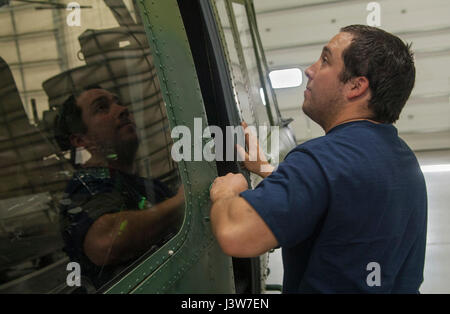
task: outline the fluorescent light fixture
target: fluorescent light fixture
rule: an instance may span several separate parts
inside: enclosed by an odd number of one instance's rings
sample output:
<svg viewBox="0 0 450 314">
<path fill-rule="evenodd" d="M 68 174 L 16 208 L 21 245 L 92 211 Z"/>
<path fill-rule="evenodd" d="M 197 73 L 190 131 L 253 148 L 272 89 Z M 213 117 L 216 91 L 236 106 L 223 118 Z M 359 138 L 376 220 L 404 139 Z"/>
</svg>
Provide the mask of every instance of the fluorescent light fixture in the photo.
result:
<svg viewBox="0 0 450 314">
<path fill-rule="evenodd" d="M 130 41 L 126 40 L 128 41 L 120 41 L 119 44 L 119 48 L 121 48 L 129 46 L 131 44 Z"/>
<path fill-rule="evenodd" d="M 259 90 L 260 92 L 260 96 L 262 100 L 262 102 L 264 105 L 265 107 L 266 105 L 265 97 L 263 89 L 264 88 L 260 88 Z"/>
<path fill-rule="evenodd" d="M 442 164 L 440 165 L 433 165 L 421 166 L 421 169 L 423 173 L 440 172 L 446 172 L 450 171 L 450 164 Z"/>
<path fill-rule="evenodd" d="M 302 83 L 302 71 L 298 68 L 289 68 L 291 69 L 275 70 L 270 72 L 269 75 L 272 86 L 274 89 L 282 88 L 299 87 Z"/>
</svg>

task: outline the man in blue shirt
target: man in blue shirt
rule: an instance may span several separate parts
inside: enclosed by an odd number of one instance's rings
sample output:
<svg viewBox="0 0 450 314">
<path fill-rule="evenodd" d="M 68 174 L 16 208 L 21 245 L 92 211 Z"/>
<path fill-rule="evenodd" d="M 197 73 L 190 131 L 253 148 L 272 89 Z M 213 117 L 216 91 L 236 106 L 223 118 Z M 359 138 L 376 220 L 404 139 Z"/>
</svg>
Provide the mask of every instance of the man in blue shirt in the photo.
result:
<svg viewBox="0 0 450 314">
<path fill-rule="evenodd" d="M 256 161 L 245 161 L 246 168 L 266 178 L 253 190 L 249 190 L 245 178 L 240 174 L 230 174 L 216 179 L 210 192 L 212 202 L 211 219 L 213 232 L 225 253 L 238 257 L 254 257 L 281 245 L 284 268 L 283 293 L 418 293 L 422 282 L 426 242 L 427 204 L 425 181 L 413 152 L 399 137 L 392 123 L 396 121 L 412 90 L 415 79 L 415 67 L 410 47 L 405 45 L 400 39 L 382 30 L 368 26 L 352 25 L 342 29 L 323 49 L 319 60 L 306 70 L 308 80 L 302 110 L 325 130 L 326 135 L 309 141 L 293 149 L 275 171 L 265 172 L 268 164 L 263 156 Z M 240 152 L 248 157 L 243 148 L 237 148 Z"/>
</svg>

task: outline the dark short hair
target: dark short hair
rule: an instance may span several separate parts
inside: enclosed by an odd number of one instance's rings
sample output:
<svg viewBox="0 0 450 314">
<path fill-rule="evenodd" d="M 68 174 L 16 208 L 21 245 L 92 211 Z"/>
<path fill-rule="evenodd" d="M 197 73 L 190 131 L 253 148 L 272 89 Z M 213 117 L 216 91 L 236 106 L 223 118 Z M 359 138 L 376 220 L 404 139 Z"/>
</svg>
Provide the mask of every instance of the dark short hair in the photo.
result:
<svg viewBox="0 0 450 314">
<path fill-rule="evenodd" d="M 340 76 L 340 80 L 344 83 L 355 77 L 362 76 L 368 78 L 371 97 L 369 101 L 369 107 L 375 115 L 374 120 L 384 123 L 392 123 L 398 120 L 400 114 L 410 95 L 415 83 L 415 74 L 414 57 L 411 51 L 411 44 L 407 45 L 399 38 L 387 32 L 375 27 L 360 25 L 351 25 L 343 28 L 339 31 L 350 33 L 353 37 L 351 44 L 342 52 L 342 56 L 344 63 L 344 69 Z"/>
<path fill-rule="evenodd" d="M 70 149 L 74 149 L 71 144 L 70 139 L 70 135 L 78 133 L 84 134 L 88 130 L 82 119 L 82 109 L 77 105 L 77 101 L 76 99 L 78 95 L 72 94 L 66 99 L 60 107 L 54 121 L 54 133 L 55 139 L 58 145 L 63 152 Z M 103 89 L 97 85 L 91 85 L 82 89 L 82 91 L 85 91 L 93 89 Z"/>
</svg>

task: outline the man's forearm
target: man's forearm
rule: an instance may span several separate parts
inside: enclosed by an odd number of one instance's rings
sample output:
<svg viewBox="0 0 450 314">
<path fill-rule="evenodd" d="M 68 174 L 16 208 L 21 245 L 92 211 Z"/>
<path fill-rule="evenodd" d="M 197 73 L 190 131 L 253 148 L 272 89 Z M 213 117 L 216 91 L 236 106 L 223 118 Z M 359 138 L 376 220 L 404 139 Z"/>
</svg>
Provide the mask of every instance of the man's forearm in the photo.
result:
<svg viewBox="0 0 450 314">
<path fill-rule="evenodd" d="M 269 228 L 262 218 L 247 200 L 239 195 L 248 189 L 248 184 L 245 178 L 242 174 L 234 174 L 230 173 L 225 176 L 216 178 L 210 190 L 210 196 L 212 203 L 210 214 L 212 229 L 215 236 L 222 249 L 225 254 L 238 257 L 254 257 L 259 255 L 271 248 L 277 246 L 277 241 Z"/>
<path fill-rule="evenodd" d="M 167 233 L 168 229 L 176 226 L 180 219 L 182 212 L 178 210 L 179 204 L 171 198 L 148 209 L 141 211 L 123 211 L 121 216 L 117 217 L 114 231 L 117 235 L 113 242 L 113 250 L 118 253 L 113 255 L 123 255 L 128 256 L 135 255 L 137 252 L 144 251 L 160 241 Z"/>
<path fill-rule="evenodd" d="M 238 257 L 256 257 L 277 245 L 277 242 L 273 235 L 265 224 L 262 219 L 248 203 L 246 200 L 238 195 L 218 199 L 213 205 L 211 209 L 211 223 L 213 233 L 223 251 L 228 255 Z"/>
<path fill-rule="evenodd" d="M 236 227 L 237 223 L 234 224 L 236 218 L 240 219 L 235 215 L 239 215 L 239 204 L 235 204 L 236 200 L 239 200 L 239 194 L 248 188 L 248 184 L 245 178 L 242 174 L 232 174 L 230 173 L 225 176 L 216 178 L 210 191 L 210 195 L 212 202 L 212 206 L 210 212 L 210 217 L 212 225 L 212 231 L 216 236 L 221 232 L 230 230 L 230 227 Z M 223 184 L 223 180 L 230 180 L 227 184 Z"/>
<path fill-rule="evenodd" d="M 214 202 L 211 208 L 210 215 L 212 231 L 216 238 L 221 238 L 221 235 L 226 231 L 230 229 L 227 227 L 232 225 L 232 218 L 233 220 L 232 214 L 230 210 L 231 205 L 236 198 L 239 196 L 235 194 L 230 194 L 220 198 Z"/>
<path fill-rule="evenodd" d="M 212 205 L 210 215 L 212 230 L 217 239 L 225 239 L 232 235 L 238 235 L 244 225 L 243 220 L 246 214 L 246 202 L 240 197 L 238 193 L 227 191 L 218 196 Z"/>
<path fill-rule="evenodd" d="M 96 237 L 105 239 L 99 252 L 93 252 L 94 263 L 103 265 L 112 264 L 128 260 L 144 252 L 154 244 L 158 243 L 167 233 L 168 229 L 179 225 L 183 216 L 182 205 L 176 198 L 171 198 L 148 209 L 139 211 L 134 210 L 130 211 L 124 211 L 113 214 L 108 214 L 99 218 L 88 233 L 86 240 L 96 244 Z M 101 254 L 104 256 L 97 256 Z"/>
</svg>

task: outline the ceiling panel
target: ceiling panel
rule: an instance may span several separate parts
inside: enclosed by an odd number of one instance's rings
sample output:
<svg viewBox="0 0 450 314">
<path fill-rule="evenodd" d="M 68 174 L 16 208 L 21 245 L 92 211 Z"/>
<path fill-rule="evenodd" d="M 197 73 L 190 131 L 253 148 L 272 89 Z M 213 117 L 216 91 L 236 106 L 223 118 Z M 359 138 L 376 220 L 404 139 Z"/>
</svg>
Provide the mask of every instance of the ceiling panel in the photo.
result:
<svg viewBox="0 0 450 314">
<path fill-rule="evenodd" d="M 41 31 L 46 31 L 54 29 L 54 25 L 53 21 L 52 10 L 41 10 L 37 11 L 31 7 L 28 9 L 20 10 L 14 13 L 15 20 L 16 24 L 16 33 L 20 34 Z M 39 18 L 35 18 L 37 13 L 39 14 Z"/>
<path fill-rule="evenodd" d="M 396 125 L 401 133 L 432 132 L 439 130 L 450 130 L 450 75 L 448 69 L 450 69 L 450 0 L 380 0 L 381 16 L 381 28 L 397 35 L 405 41 L 413 44 L 412 48 L 415 53 L 416 71 L 416 84 L 409 101 Z M 367 4 L 372 1 L 350 0 L 336 1 L 254 0 L 260 34 L 270 69 L 279 69 L 296 66 L 304 70 L 319 58 L 323 46 L 344 26 L 352 24 L 367 24 L 367 17 L 370 13 L 367 9 Z M 296 110 L 300 111 L 305 83 L 301 87 L 276 91 L 282 113 L 291 116 Z M 304 138 L 308 133 L 312 134 L 317 125 L 301 113 L 294 116 L 300 120 L 293 123 L 300 132 L 297 137 Z M 307 82 L 306 75 L 303 81 Z"/>
<path fill-rule="evenodd" d="M 14 42 L 8 41 L 0 41 L 0 55 L 8 64 L 17 63 L 18 61 L 17 51 L 15 48 Z"/>
<path fill-rule="evenodd" d="M 12 25 L 11 21 L 10 14 L 9 12 L 0 12 L 0 37 L 10 35 L 12 32 Z"/>
<path fill-rule="evenodd" d="M 258 24 L 264 47 L 269 51 L 275 48 L 289 47 L 320 42 L 326 42 L 344 26 L 352 24 L 367 24 L 366 18 L 369 13 L 366 9 L 368 1 L 341 1 L 339 5 L 334 4 L 331 10 L 329 5 L 315 6 L 298 10 L 281 11 L 276 14 L 257 14 Z M 444 0 L 421 1 L 417 0 L 402 1 L 398 0 L 379 1 L 381 8 L 381 27 L 388 31 L 401 34 L 408 32 L 420 31 L 450 26 L 449 16 L 450 8 L 450 1 Z M 256 1 L 254 6 L 258 7 L 258 0 Z"/>
<path fill-rule="evenodd" d="M 254 0 L 255 5 L 255 9 L 258 14 L 276 14 L 280 11 L 286 10 L 287 9 L 292 10 L 299 7 L 303 6 L 307 6 L 316 5 L 324 3 L 337 3 L 346 1 L 344 0 L 330 0 L 326 1 L 324 0 L 320 1 L 316 0 L 280 0 L 276 1 L 272 0 Z"/>
<path fill-rule="evenodd" d="M 29 62 L 41 60 L 50 60 L 59 58 L 58 57 L 57 41 L 53 39 L 51 40 L 42 40 L 39 38 L 30 38 L 32 39 L 22 40 L 19 43 L 21 51 L 22 62 Z"/>
</svg>

